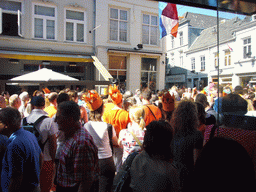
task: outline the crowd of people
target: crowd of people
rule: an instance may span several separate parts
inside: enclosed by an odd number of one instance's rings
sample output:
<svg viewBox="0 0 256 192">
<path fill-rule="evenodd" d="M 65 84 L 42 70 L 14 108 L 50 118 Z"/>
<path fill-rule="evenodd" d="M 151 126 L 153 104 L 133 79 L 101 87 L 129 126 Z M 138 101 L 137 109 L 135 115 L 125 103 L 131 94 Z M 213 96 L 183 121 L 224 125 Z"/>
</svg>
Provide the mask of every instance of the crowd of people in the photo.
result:
<svg viewBox="0 0 256 192">
<path fill-rule="evenodd" d="M 135 152 L 139 153 L 137 154 L 131 165 L 129 190 L 150 192 L 165 191 L 255 191 L 256 165 L 256 132 L 254 128 L 256 109 L 255 88 L 230 87 L 218 86 L 211 82 L 207 87 L 199 91 L 195 88 L 178 88 L 174 85 L 170 90 L 153 91 L 148 88 L 137 89 L 134 94 L 128 90 L 123 95 L 115 84 L 109 86 L 107 95 L 100 95 L 94 90 L 77 91 L 68 89 L 54 92 L 47 89 L 37 90 L 31 95 L 25 91 L 10 96 L 8 92 L 3 92 L 0 98 L 0 151 L 1 191 L 6 192 L 15 191 L 48 192 L 53 191 L 60 192 L 91 191 L 109 192 L 115 190 L 115 180 L 129 156 Z"/>
</svg>

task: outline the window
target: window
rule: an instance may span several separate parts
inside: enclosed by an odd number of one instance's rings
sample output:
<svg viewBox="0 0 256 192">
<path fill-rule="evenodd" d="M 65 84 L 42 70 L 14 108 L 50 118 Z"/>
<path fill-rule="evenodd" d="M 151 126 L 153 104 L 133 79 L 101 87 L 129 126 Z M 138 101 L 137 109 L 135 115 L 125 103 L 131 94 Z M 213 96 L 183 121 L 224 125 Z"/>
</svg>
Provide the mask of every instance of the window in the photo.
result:
<svg viewBox="0 0 256 192">
<path fill-rule="evenodd" d="M 52 7 L 38 5 L 34 5 L 34 37 L 37 38 L 52 40 L 55 40 L 56 38 L 56 8 L 51 6 Z"/>
<path fill-rule="evenodd" d="M 0 34 L 4 35 L 13 36 L 22 36 L 21 25 L 22 14 L 21 11 L 21 2 L 7 1 L 0 1 Z"/>
<path fill-rule="evenodd" d="M 183 32 L 180 32 L 179 34 L 180 42 L 180 46 L 183 45 Z"/>
<path fill-rule="evenodd" d="M 127 42 L 128 24 L 128 13 L 126 10 L 122 10 L 111 8 L 110 9 L 110 40 L 116 41 L 120 41 Z"/>
<path fill-rule="evenodd" d="M 230 50 L 226 50 L 225 53 L 225 66 L 230 66 L 231 64 L 231 51 Z"/>
<path fill-rule="evenodd" d="M 171 66 L 175 66 L 175 60 L 172 56 L 171 61 Z"/>
<path fill-rule="evenodd" d="M 172 37 L 171 43 L 173 49 L 175 45 L 174 42 L 174 37 L 172 35 L 171 39 Z"/>
<path fill-rule="evenodd" d="M 180 66 L 183 67 L 183 56 L 180 56 Z"/>
<path fill-rule="evenodd" d="M 214 53 L 214 67 L 217 68 L 218 66 L 218 54 L 216 53 Z"/>
<path fill-rule="evenodd" d="M 112 76 L 120 81 L 120 85 L 121 87 L 125 86 L 126 76 L 126 65 L 127 58 L 124 56 L 114 56 L 110 55 L 109 58 L 109 72 Z"/>
<path fill-rule="evenodd" d="M 201 71 L 205 71 L 205 56 L 201 56 L 200 58 L 201 64 Z"/>
<path fill-rule="evenodd" d="M 251 37 L 247 38 L 243 40 L 243 58 L 246 59 L 246 58 L 250 58 L 252 53 L 251 52 Z"/>
<path fill-rule="evenodd" d="M 83 12 L 74 11 L 70 10 L 66 10 L 66 28 L 65 26 L 66 32 L 66 39 L 67 41 L 80 42 L 85 42 L 85 13 Z"/>
<path fill-rule="evenodd" d="M 142 43 L 144 44 L 157 45 L 158 29 L 158 17 L 156 16 L 149 15 L 143 14 L 143 18 L 142 33 Z"/>
<path fill-rule="evenodd" d="M 142 58 L 141 67 L 141 88 L 148 87 L 152 90 L 156 90 L 156 81 L 157 63 L 157 59 L 151 58 Z"/>
<path fill-rule="evenodd" d="M 195 57 L 191 58 L 191 69 L 192 71 L 195 70 L 195 58 L 193 58 Z"/>
</svg>

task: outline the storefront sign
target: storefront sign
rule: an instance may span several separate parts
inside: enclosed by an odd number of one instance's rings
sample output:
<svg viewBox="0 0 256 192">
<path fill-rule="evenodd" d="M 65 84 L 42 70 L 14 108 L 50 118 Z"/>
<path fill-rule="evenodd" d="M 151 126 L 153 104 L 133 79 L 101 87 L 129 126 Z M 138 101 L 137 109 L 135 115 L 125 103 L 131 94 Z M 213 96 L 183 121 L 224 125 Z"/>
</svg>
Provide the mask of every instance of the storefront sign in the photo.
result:
<svg viewBox="0 0 256 192">
<path fill-rule="evenodd" d="M 175 75 L 167 76 L 166 78 L 166 82 L 170 83 L 181 82 L 185 82 L 185 75 L 183 74 L 181 75 Z"/>
</svg>

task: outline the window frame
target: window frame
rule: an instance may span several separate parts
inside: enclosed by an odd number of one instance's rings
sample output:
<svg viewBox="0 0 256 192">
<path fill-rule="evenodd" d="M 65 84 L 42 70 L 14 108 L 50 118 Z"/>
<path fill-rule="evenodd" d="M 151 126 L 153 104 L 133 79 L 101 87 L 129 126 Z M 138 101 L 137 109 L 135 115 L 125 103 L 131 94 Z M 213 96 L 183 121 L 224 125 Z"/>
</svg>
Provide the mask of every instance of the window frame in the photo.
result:
<svg viewBox="0 0 256 192">
<path fill-rule="evenodd" d="M 191 70 L 194 71 L 195 71 L 195 57 L 192 57 L 191 60 Z"/>
<path fill-rule="evenodd" d="M 129 11 L 126 9 L 117 8 L 113 7 L 110 7 L 109 10 L 109 38 L 108 36 L 109 40 L 109 41 L 114 42 L 119 42 L 128 43 L 128 39 L 129 27 Z M 117 29 L 118 33 L 117 31 L 117 40 L 115 40 L 111 39 L 111 20 L 117 21 L 118 24 Z M 124 41 L 120 40 L 120 22 L 126 22 L 127 27 L 126 36 L 126 41 Z M 111 9 L 117 9 L 118 11 L 118 17 L 117 19 L 113 18 L 111 18 Z M 122 11 L 126 11 L 127 13 L 127 20 L 121 20 L 120 17 L 120 12 Z"/>
<path fill-rule="evenodd" d="M 38 3 L 33 3 L 32 6 L 32 28 L 33 38 L 36 39 L 41 39 L 51 41 L 57 40 L 57 26 L 57 6 L 53 5 L 44 4 Z M 35 14 L 35 6 L 40 6 L 45 7 L 54 8 L 54 17 L 42 15 L 39 15 Z M 43 36 L 42 38 L 38 37 L 35 37 L 35 21 L 36 17 L 38 19 L 43 19 Z M 54 21 L 54 39 L 47 39 L 47 27 L 46 23 L 48 19 L 49 20 Z"/>
<path fill-rule="evenodd" d="M 183 63 L 184 63 L 182 54 L 180 57 L 180 66 L 183 67 Z"/>
<path fill-rule="evenodd" d="M 174 38 L 175 37 L 171 36 L 172 40 L 171 41 L 171 45 L 173 49 L 175 47 L 175 43 Z"/>
<path fill-rule="evenodd" d="M 224 58 L 224 65 L 225 67 L 230 66 L 231 66 L 231 51 L 229 50 L 225 50 L 224 53 L 225 57 Z"/>
<path fill-rule="evenodd" d="M 251 57 L 252 53 L 252 44 L 251 36 L 247 37 L 242 39 L 243 43 L 243 59 L 251 58 Z M 248 41 L 250 38 L 250 43 L 248 43 Z M 247 43 L 245 43 L 245 40 L 247 40 Z M 248 55 L 246 54 L 251 53 L 250 55 Z M 249 46 L 250 48 L 250 52 L 249 51 Z M 246 52 L 245 50 L 246 47 Z"/>
<path fill-rule="evenodd" d="M 20 3 L 20 8 L 21 10 L 14 11 L 12 10 L 7 10 L 0 8 L 0 34 L 4 33 L 3 32 L 3 13 L 17 15 L 17 27 L 18 29 L 17 34 L 18 34 L 17 36 L 23 37 L 22 32 L 22 18 L 24 7 L 22 6 L 24 6 L 23 2 L 17 1 L 12 1 L 15 2 Z"/>
<path fill-rule="evenodd" d="M 108 70 L 110 73 L 111 75 L 111 72 L 115 72 L 117 73 L 116 77 L 117 75 L 117 79 L 119 79 L 119 74 L 123 72 L 125 72 L 126 80 L 127 78 L 127 56 L 125 55 L 109 55 L 108 58 Z M 125 69 L 121 69 L 121 66 L 120 69 L 116 68 L 110 68 L 111 57 L 118 58 L 116 57 L 121 57 L 119 58 L 124 57 L 125 59 L 125 64 L 126 68 Z"/>
<path fill-rule="evenodd" d="M 184 45 L 183 44 L 183 32 L 181 32 L 183 31 L 179 32 L 180 46 Z"/>
<path fill-rule="evenodd" d="M 144 83 L 142 81 L 142 73 L 147 73 L 147 86 L 150 86 L 150 75 L 151 73 L 154 74 L 153 78 L 155 75 L 155 84 L 157 84 L 158 67 L 158 60 L 157 58 L 145 57 L 141 57 L 141 64 L 140 73 L 141 77 L 140 80 L 140 84 Z M 154 65 L 150 65 L 149 70 L 143 69 L 141 68 L 143 67 L 142 63 L 143 59 L 154 59 L 156 62 L 155 67 Z"/>
<path fill-rule="evenodd" d="M 218 53 L 216 51 L 214 54 L 214 67 L 217 68 L 218 66 L 218 61 L 219 57 L 218 59 Z"/>
<path fill-rule="evenodd" d="M 204 55 L 200 56 L 201 71 L 205 71 L 205 56 Z M 204 58 L 204 59 L 203 58 Z M 203 60 L 202 60 L 203 59 Z"/>
<path fill-rule="evenodd" d="M 85 10 L 81 10 L 69 8 L 64 8 L 64 27 L 65 41 L 69 42 L 82 43 L 87 43 L 87 36 L 86 32 L 87 26 L 87 17 L 86 12 Z M 84 21 L 77 20 L 71 19 L 67 19 L 67 11 L 81 12 L 84 13 Z M 74 24 L 73 33 L 73 39 L 75 40 L 71 41 L 73 40 L 69 40 L 65 39 L 67 38 L 67 33 L 66 26 L 67 22 L 72 23 Z M 83 32 L 84 32 L 83 36 L 84 40 L 82 41 L 77 41 L 77 24 L 82 24 L 84 25 L 84 29 Z"/>
<path fill-rule="evenodd" d="M 153 14 L 149 14 L 143 13 L 142 16 L 142 44 L 149 45 L 157 46 L 159 42 L 157 37 L 159 36 L 159 23 L 157 18 L 156 22 L 157 20 L 157 25 L 152 25 L 151 20 L 152 22 L 152 17 L 154 17 L 158 18 L 157 16 Z M 149 27 L 148 42 L 150 43 L 144 43 L 143 40 L 143 26 L 147 26 Z M 156 34 L 156 44 L 151 44 L 151 39 L 152 35 L 151 30 L 152 27 L 155 27 L 157 31 Z M 144 23 L 143 20 L 144 15 L 150 16 L 149 17 L 149 24 Z"/>
</svg>

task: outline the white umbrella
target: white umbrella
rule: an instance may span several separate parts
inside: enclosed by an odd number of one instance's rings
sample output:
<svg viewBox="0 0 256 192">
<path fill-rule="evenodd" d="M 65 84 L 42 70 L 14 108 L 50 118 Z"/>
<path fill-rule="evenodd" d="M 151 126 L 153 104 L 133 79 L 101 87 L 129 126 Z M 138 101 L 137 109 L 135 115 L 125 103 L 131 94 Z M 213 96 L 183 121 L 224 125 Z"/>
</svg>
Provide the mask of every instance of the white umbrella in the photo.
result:
<svg viewBox="0 0 256 192">
<path fill-rule="evenodd" d="M 36 71 L 26 74 L 10 79 L 10 81 L 29 81 L 34 82 L 41 81 L 39 82 L 57 81 L 79 81 L 78 79 L 56 72 L 55 72 L 51 70 L 46 68 L 43 68 Z"/>
</svg>

